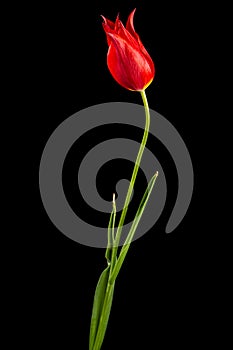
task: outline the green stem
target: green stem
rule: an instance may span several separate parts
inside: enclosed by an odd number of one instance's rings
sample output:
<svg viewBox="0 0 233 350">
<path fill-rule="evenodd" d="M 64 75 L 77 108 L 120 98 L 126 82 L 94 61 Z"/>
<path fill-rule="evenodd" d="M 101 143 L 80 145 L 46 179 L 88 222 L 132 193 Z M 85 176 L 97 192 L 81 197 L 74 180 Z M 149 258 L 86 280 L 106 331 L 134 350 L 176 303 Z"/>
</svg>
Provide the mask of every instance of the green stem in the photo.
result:
<svg viewBox="0 0 233 350">
<path fill-rule="evenodd" d="M 116 238 L 114 243 L 113 252 L 113 259 L 115 260 L 116 255 L 120 240 L 123 226 L 131 197 L 138 171 L 143 153 L 147 140 L 149 132 L 150 122 L 150 114 L 149 107 L 146 95 L 145 90 L 141 90 L 143 91 L 140 91 L 142 98 L 145 110 L 145 116 L 146 118 L 145 123 L 145 127 L 142 141 L 139 150 L 135 163 L 130 183 L 126 197 L 123 209 L 121 215 L 118 227 L 116 234 Z"/>
<path fill-rule="evenodd" d="M 142 140 L 135 163 L 130 183 L 121 215 L 115 238 L 114 237 L 114 230 L 116 213 L 115 200 L 113 200 L 113 210 L 110 219 L 108 235 L 108 242 L 109 242 L 107 251 L 106 256 L 110 265 L 110 270 L 105 294 L 101 313 L 97 332 L 93 347 L 93 350 L 98 350 L 101 348 L 103 340 L 107 326 L 108 320 L 110 313 L 112 301 L 114 290 L 115 278 L 112 279 L 111 276 L 114 271 L 114 268 L 117 262 L 117 251 L 119 244 L 126 215 L 132 194 L 137 175 L 140 165 L 142 157 L 146 144 L 149 132 L 150 120 L 150 113 L 145 91 L 140 91 L 142 98 L 145 110 L 145 115 L 146 119 L 144 132 Z M 116 276 L 117 275 L 122 264 L 125 256 L 124 256 L 116 272 Z M 112 249 L 110 248 L 112 243 Z M 137 224 L 139 220 L 138 218 Z M 135 227 L 136 230 L 136 224 Z"/>
</svg>

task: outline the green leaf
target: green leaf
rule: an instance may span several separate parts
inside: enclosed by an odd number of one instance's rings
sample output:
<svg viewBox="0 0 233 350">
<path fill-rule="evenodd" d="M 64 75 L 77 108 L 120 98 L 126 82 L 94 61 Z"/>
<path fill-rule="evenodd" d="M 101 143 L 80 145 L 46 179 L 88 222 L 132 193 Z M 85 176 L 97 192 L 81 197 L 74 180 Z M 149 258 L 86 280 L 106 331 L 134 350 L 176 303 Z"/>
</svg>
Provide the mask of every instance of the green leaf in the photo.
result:
<svg viewBox="0 0 233 350">
<path fill-rule="evenodd" d="M 110 217 L 108 228 L 108 242 L 106 250 L 105 257 L 107 260 L 108 264 L 110 264 L 112 251 L 112 236 L 111 238 L 112 230 L 113 220 L 114 214 L 112 210 Z"/>
<path fill-rule="evenodd" d="M 115 265 L 110 277 L 110 282 L 112 283 L 116 278 L 121 268 L 129 248 L 136 230 L 139 223 L 142 215 L 144 211 L 149 198 L 153 188 L 158 175 L 158 171 L 151 179 L 145 192 L 141 201 L 138 209 L 131 227 L 128 235 L 125 241 Z"/>
<path fill-rule="evenodd" d="M 102 273 L 100 276 L 98 283 L 96 287 L 93 305 L 92 313 L 90 330 L 89 343 L 89 350 L 93 350 L 94 343 L 96 336 L 98 328 L 102 310 L 104 302 L 108 281 L 110 269 L 109 265 Z"/>
<path fill-rule="evenodd" d="M 115 227 L 116 211 L 115 194 L 113 194 L 113 203 L 112 201 L 113 206 L 108 226 L 108 242 L 106 251 L 105 256 L 107 260 L 107 261 L 109 265 L 111 260 L 112 254 L 112 249 L 114 241 L 114 231 Z"/>
<path fill-rule="evenodd" d="M 93 350 L 100 350 L 101 347 L 104 339 L 107 327 L 111 309 L 113 298 L 115 282 L 112 284 L 108 284 L 107 289 L 106 295 L 103 307 L 102 312 L 99 323 L 98 331 L 96 337 L 94 345 Z"/>
</svg>

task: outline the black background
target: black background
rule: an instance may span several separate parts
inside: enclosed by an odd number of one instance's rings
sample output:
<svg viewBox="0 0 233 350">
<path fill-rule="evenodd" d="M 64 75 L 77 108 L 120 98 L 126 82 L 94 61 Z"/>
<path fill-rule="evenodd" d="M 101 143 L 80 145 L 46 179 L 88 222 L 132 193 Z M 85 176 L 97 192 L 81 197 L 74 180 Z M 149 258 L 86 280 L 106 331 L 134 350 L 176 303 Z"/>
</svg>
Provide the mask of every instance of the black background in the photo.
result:
<svg viewBox="0 0 233 350">
<path fill-rule="evenodd" d="M 206 257 L 206 235 L 201 228 L 201 210 L 198 203 L 200 195 L 199 180 L 199 167 L 197 135 L 201 138 L 197 117 L 201 115 L 201 104 L 200 82 L 203 76 L 203 25 L 205 14 L 202 4 L 196 5 L 167 2 L 154 3 L 150 1 L 120 1 L 114 2 L 97 1 L 73 5 L 56 4 L 52 6 L 39 4 L 30 9 L 30 33 L 28 65 L 31 71 L 30 79 L 36 85 L 32 92 L 33 110 L 34 117 L 31 128 L 38 141 L 36 148 L 38 162 L 34 158 L 35 179 L 38 174 L 40 158 L 48 138 L 59 124 L 71 115 L 84 108 L 101 103 L 115 101 L 129 102 L 141 104 L 140 94 L 123 89 L 113 80 L 106 66 L 107 45 L 101 22 L 101 14 L 114 21 L 118 11 L 124 24 L 129 13 L 136 7 L 135 27 L 155 63 L 157 70 L 154 81 L 146 91 L 150 107 L 165 116 L 177 129 L 188 147 L 194 166 L 195 184 L 192 202 L 182 223 L 169 235 L 163 234 L 177 189 L 177 180 L 170 161 L 161 146 L 156 155 L 156 146 L 150 145 L 157 157 L 167 157 L 161 162 L 168 178 L 169 200 L 161 218 L 151 231 L 132 244 L 127 259 L 117 281 L 112 311 L 103 349 L 162 349 L 171 345 L 188 348 L 192 345 L 204 344 L 208 337 L 206 326 L 211 316 L 208 282 L 212 274 L 212 268 Z M 87 349 L 90 318 L 94 291 L 99 276 L 106 264 L 104 250 L 87 247 L 72 241 L 56 229 L 47 216 L 40 199 L 39 188 L 36 187 L 36 217 L 30 224 L 31 233 L 28 242 L 30 257 L 26 265 L 29 286 L 26 293 L 26 299 L 29 306 L 27 316 L 27 342 L 55 348 L 59 345 L 67 349 Z"/>
</svg>

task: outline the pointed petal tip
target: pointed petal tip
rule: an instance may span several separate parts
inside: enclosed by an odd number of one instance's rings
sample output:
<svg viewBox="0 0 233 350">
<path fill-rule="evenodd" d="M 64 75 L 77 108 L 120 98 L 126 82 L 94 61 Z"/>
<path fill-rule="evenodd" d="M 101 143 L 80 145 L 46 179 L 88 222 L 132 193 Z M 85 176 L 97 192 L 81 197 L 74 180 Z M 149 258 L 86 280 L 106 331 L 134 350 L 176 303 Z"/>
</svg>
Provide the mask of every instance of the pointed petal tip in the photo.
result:
<svg viewBox="0 0 233 350">
<path fill-rule="evenodd" d="M 103 19 L 103 23 L 107 23 L 107 19 L 102 15 L 99 16 Z"/>
<path fill-rule="evenodd" d="M 131 12 L 129 16 L 130 17 L 132 17 L 133 18 L 136 11 L 136 8 L 134 8 Z"/>
<path fill-rule="evenodd" d="M 126 24 L 126 28 L 131 34 L 132 35 L 134 36 L 137 41 L 138 38 L 134 28 L 134 16 L 136 9 L 135 7 L 134 9 L 130 14 L 128 17 L 127 23 Z"/>
</svg>

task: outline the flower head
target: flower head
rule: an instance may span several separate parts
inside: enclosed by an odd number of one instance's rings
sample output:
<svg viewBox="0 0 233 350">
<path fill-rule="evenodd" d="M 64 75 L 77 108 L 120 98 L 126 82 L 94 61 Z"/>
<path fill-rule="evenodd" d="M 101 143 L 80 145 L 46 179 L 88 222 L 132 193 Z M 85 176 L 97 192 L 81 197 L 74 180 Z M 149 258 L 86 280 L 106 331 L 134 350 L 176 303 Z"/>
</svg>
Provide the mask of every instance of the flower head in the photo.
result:
<svg viewBox="0 0 233 350">
<path fill-rule="evenodd" d="M 103 17 L 103 27 L 107 37 L 107 42 L 109 47 L 107 57 L 107 64 L 110 71 L 115 80 L 122 86 L 128 90 L 139 91 L 145 90 L 152 81 L 155 74 L 155 69 L 153 61 L 143 45 L 138 34 L 135 32 L 133 21 L 135 12 L 135 8 L 129 16 L 127 23 L 125 28 L 117 15 L 115 23 Z"/>
</svg>

